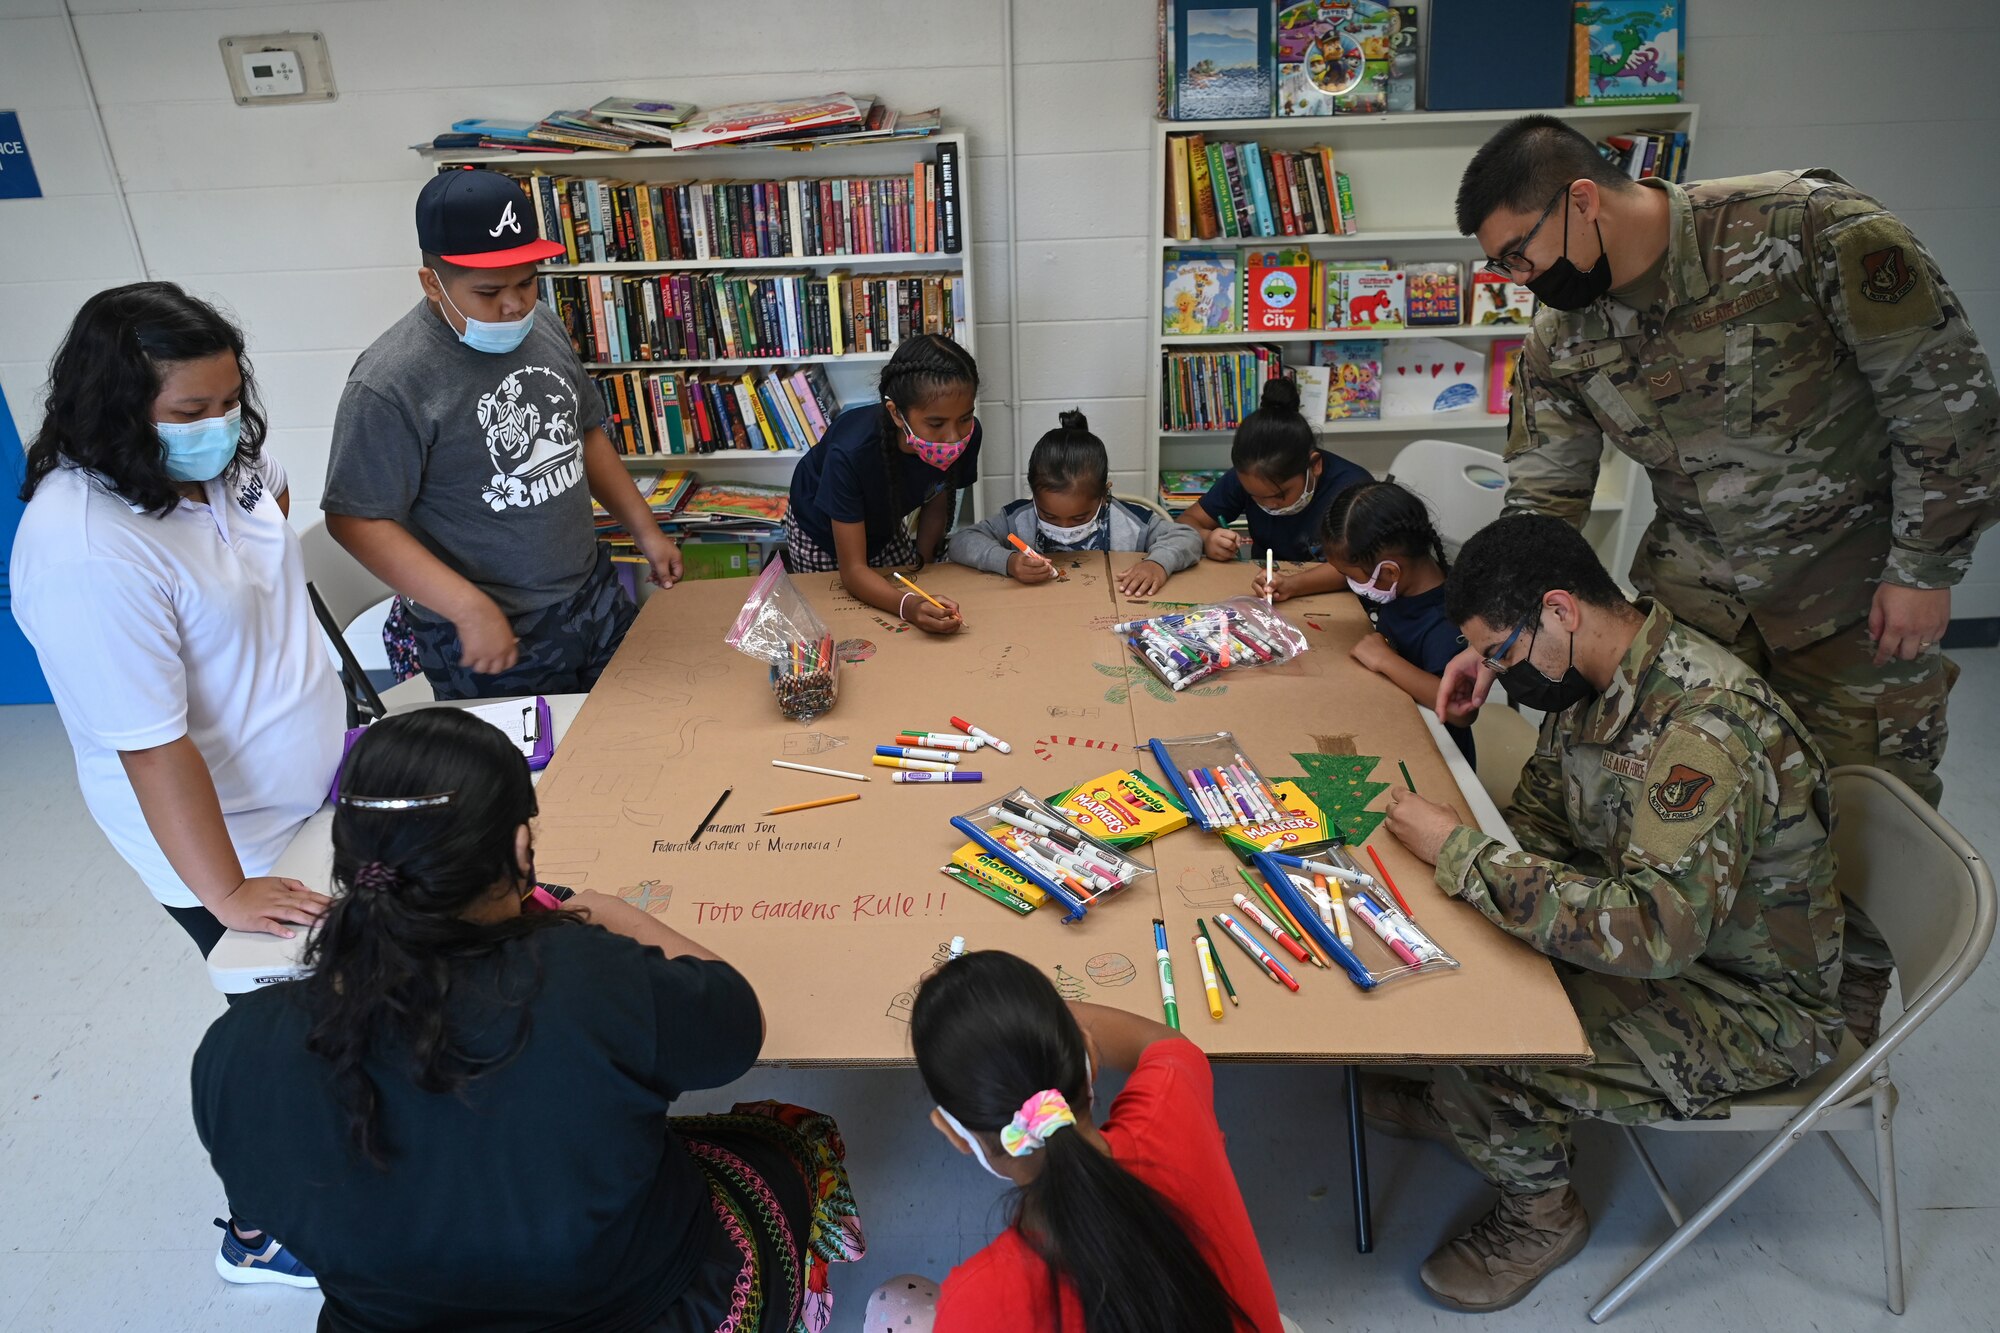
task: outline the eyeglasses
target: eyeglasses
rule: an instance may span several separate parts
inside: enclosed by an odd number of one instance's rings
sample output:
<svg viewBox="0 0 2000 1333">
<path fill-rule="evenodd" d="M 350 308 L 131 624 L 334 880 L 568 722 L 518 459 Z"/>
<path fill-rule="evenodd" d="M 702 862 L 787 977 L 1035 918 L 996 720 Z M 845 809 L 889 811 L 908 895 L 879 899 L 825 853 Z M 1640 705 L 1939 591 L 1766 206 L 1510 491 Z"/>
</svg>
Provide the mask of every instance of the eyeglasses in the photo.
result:
<svg viewBox="0 0 2000 1333">
<path fill-rule="evenodd" d="M 1515 246 L 1498 257 L 1485 260 L 1481 266 L 1483 270 L 1509 280 L 1529 272 L 1535 267 L 1525 254 L 1525 248 L 1534 238 L 1558 204 L 1567 195 L 1570 185 L 1566 183 L 1543 210 L 1534 224 Z"/>
<path fill-rule="evenodd" d="M 1521 635 L 1528 627 L 1530 623 L 1539 621 L 1539 607 L 1536 613 L 1518 623 L 1492 655 L 1482 657 L 1482 664 L 1497 676 L 1505 673 L 1508 668 L 1505 664 L 1504 660 Z M 1531 636 L 1530 645 L 1530 653 L 1532 651 L 1533 640 Z"/>
</svg>

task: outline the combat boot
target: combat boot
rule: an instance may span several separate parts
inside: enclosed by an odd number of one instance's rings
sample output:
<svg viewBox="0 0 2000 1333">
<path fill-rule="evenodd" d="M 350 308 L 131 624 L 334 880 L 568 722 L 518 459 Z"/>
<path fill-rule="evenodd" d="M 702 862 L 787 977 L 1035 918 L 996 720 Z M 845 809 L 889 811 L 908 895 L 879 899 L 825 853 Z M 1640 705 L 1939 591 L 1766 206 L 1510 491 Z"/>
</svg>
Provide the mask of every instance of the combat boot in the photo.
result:
<svg viewBox="0 0 2000 1333">
<path fill-rule="evenodd" d="M 1509 1307 L 1528 1295 L 1542 1278 L 1581 1251 L 1589 1236 L 1589 1221 L 1579 1198 L 1568 1184 L 1531 1194 L 1503 1193 L 1491 1212 L 1464 1234 L 1440 1247 L 1425 1263 L 1419 1273 L 1424 1286 L 1443 1304 L 1465 1312 L 1489 1312 Z"/>
<path fill-rule="evenodd" d="M 1446 1123 L 1436 1110 L 1431 1100 L 1432 1085 L 1427 1082 L 1381 1074 L 1362 1075 L 1362 1113 L 1373 1128 L 1397 1138 L 1428 1140 L 1455 1147 L 1455 1141 Z"/>
<path fill-rule="evenodd" d="M 1849 1030 L 1863 1048 L 1872 1046 L 1879 1034 L 1882 1011 L 1889 993 L 1893 969 L 1867 966 L 1849 957 L 1844 963 L 1838 994 L 1839 1002 Z"/>
</svg>

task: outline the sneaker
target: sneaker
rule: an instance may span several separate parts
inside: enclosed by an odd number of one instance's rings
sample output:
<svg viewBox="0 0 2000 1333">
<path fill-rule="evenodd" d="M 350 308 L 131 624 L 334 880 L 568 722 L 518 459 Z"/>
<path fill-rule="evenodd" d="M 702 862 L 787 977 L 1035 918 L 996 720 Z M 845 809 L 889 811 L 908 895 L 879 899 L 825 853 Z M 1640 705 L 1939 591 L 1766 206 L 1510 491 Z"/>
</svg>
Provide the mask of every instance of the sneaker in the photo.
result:
<svg viewBox="0 0 2000 1333">
<path fill-rule="evenodd" d="M 1455 1147 L 1455 1140 L 1448 1127 L 1431 1102 L 1431 1084 L 1418 1080 L 1379 1074 L 1362 1075 L 1361 1103 L 1363 1115 L 1370 1127 L 1397 1138 L 1427 1140 Z"/>
<path fill-rule="evenodd" d="M 1448 1242 L 1431 1255 L 1419 1271 L 1422 1284 L 1443 1304 L 1465 1312 L 1482 1313 L 1508 1308 L 1528 1295 L 1542 1278 L 1581 1251 L 1589 1236 L 1589 1220 L 1574 1190 L 1566 1185 L 1531 1194 L 1503 1193 L 1491 1212 L 1463 1235 Z"/>
<path fill-rule="evenodd" d="M 1838 991 L 1838 1000 L 1849 1030 L 1864 1049 L 1872 1045 L 1879 1034 L 1882 1012 L 1891 987 L 1892 970 L 1861 965 L 1850 957 L 1845 962 Z"/>
<path fill-rule="evenodd" d="M 254 1242 L 245 1241 L 237 1235 L 233 1222 L 217 1218 L 214 1223 L 225 1233 L 215 1261 L 217 1272 L 226 1281 L 239 1284 L 278 1283 L 295 1287 L 317 1289 L 319 1284 L 315 1274 L 278 1241 L 267 1233 Z"/>
</svg>

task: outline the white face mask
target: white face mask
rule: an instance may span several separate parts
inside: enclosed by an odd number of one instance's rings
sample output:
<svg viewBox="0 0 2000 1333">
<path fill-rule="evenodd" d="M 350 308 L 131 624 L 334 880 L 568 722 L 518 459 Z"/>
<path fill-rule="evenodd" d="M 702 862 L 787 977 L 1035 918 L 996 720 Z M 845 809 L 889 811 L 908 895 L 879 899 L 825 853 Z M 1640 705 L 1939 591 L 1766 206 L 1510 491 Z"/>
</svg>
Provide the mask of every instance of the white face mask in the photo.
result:
<svg viewBox="0 0 2000 1333">
<path fill-rule="evenodd" d="M 1079 547 L 1094 535 L 1105 512 L 1101 504 L 1099 508 L 1085 523 L 1069 527 L 1059 527 L 1048 522 L 1037 515 L 1037 530 L 1041 537 L 1050 544 L 1061 549 L 1074 549 Z"/>
<path fill-rule="evenodd" d="M 1012 1179 L 997 1170 L 986 1155 L 982 1141 L 975 1132 L 968 1129 L 950 1112 L 940 1105 L 935 1108 L 956 1134 L 966 1142 L 984 1170 L 994 1177 L 1012 1185 Z M 1087 1095 L 1094 1095 L 1094 1070 L 1087 1054 L 1086 1057 Z"/>
<path fill-rule="evenodd" d="M 1384 589 L 1378 585 L 1383 569 L 1387 566 L 1387 562 L 1380 562 L 1372 571 L 1368 582 L 1364 583 L 1350 579 L 1346 580 L 1351 590 L 1360 598 L 1382 606 L 1395 601 L 1399 595 L 1396 584 Z M 1400 570 L 1396 582 L 1400 583 Z"/>
<path fill-rule="evenodd" d="M 1315 493 L 1317 477 L 1309 472 L 1306 483 L 1299 498 L 1290 504 L 1280 508 L 1273 508 L 1259 504 L 1259 508 L 1268 515 L 1279 517 L 1296 515 L 1306 510 L 1310 505 Z"/>
</svg>

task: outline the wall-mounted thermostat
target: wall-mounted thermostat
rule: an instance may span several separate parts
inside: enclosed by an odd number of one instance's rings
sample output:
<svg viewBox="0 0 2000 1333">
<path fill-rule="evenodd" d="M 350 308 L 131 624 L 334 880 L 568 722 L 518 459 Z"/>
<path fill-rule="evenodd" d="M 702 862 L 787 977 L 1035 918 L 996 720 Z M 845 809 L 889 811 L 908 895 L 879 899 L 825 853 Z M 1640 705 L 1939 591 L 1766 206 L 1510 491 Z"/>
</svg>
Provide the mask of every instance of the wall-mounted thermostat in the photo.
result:
<svg viewBox="0 0 2000 1333">
<path fill-rule="evenodd" d="M 287 32 L 260 36 L 225 37 L 219 41 L 234 100 L 240 105 L 274 105 L 334 100 L 336 94 L 324 37 L 316 32 Z"/>
</svg>

